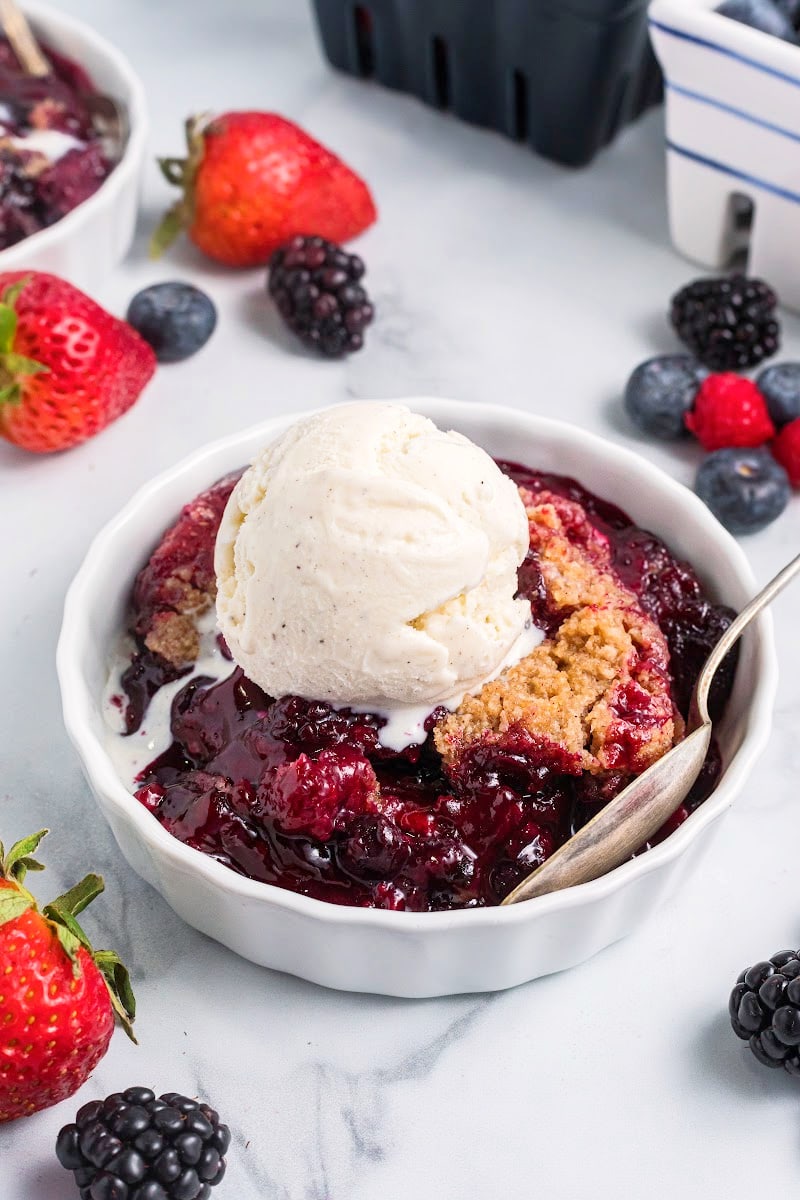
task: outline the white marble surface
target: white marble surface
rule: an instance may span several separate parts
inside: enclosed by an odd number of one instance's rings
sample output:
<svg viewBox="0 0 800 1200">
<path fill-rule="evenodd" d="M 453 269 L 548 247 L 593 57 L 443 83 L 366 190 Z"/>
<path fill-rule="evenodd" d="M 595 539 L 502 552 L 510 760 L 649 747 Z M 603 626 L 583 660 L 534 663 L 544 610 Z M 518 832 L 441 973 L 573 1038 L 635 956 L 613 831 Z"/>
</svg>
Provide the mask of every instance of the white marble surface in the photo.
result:
<svg viewBox="0 0 800 1200">
<path fill-rule="evenodd" d="M 192 110 L 274 106 L 341 150 L 373 184 L 382 218 L 361 243 L 380 316 L 364 352 L 341 365 L 311 360 L 285 337 L 263 298 L 263 273 L 229 274 L 205 265 L 187 248 L 155 267 L 144 256 L 144 236 L 169 192 L 151 165 L 146 178 L 141 240 L 100 298 L 121 313 L 133 291 L 148 281 L 179 274 L 206 286 L 220 306 L 220 329 L 205 351 L 188 364 L 164 368 L 134 410 L 98 439 L 61 457 L 37 459 L 0 445 L 0 542 L 3 548 L 0 659 L 0 829 L 6 842 L 46 823 L 53 828 L 46 848 L 52 892 L 91 867 L 103 871 L 109 888 L 86 922 L 101 944 L 116 945 L 131 965 L 140 1005 L 138 1050 L 116 1035 L 110 1052 L 75 1101 L 0 1130 L 0 1200 L 69 1200 L 73 1185 L 51 1154 L 55 1132 L 83 1100 L 137 1083 L 207 1095 L 231 1121 L 235 1138 L 221 1200 L 372 1200 L 381 1195 L 443 1200 L 546 1194 L 550 1200 L 635 1200 L 757 1195 L 767 1179 L 790 1188 L 800 1165 L 797 1083 L 759 1067 L 726 1026 L 725 999 L 740 967 L 800 940 L 797 871 L 800 672 L 796 592 L 775 605 L 782 675 L 771 744 L 698 875 L 644 929 L 577 970 L 496 996 L 415 1002 L 336 994 L 255 968 L 189 929 L 127 867 L 96 811 L 61 723 L 53 658 L 64 592 L 94 533 L 143 481 L 197 445 L 275 412 L 348 398 L 433 393 L 509 403 L 566 418 L 633 445 L 682 480 L 690 480 L 697 455 L 636 441 L 619 412 L 619 389 L 635 361 L 674 345 L 662 316 L 668 296 L 695 272 L 667 244 L 660 113 L 650 114 L 585 173 L 563 171 L 492 135 L 467 128 L 403 98 L 333 75 L 320 57 L 307 4 L 296 0 L 70 0 L 60 6 L 91 22 L 126 49 L 146 81 L 154 114 L 153 152 L 176 153 L 182 117 Z M 776 525 L 743 543 L 762 582 L 799 547 L 800 498 Z M 800 324 L 786 318 L 786 351 L 800 357 Z"/>
</svg>

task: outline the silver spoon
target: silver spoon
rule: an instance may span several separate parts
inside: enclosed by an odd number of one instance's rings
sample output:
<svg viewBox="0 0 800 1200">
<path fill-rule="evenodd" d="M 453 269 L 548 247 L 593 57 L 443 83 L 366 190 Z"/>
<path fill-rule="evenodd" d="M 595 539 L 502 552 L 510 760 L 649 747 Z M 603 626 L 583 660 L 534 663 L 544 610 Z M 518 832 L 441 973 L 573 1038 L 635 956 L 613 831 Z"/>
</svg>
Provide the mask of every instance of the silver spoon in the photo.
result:
<svg viewBox="0 0 800 1200">
<path fill-rule="evenodd" d="M 708 694 L 715 673 L 728 652 L 751 622 L 800 572 L 799 554 L 774 577 L 737 616 L 711 652 L 696 682 L 690 706 L 686 737 L 676 746 L 632 782 L 571 838 L 506 896 L 501 904 L 510 905 L 598 878 L 625 861 L 653 835 L 685 799 L 701 770 L 709 747 L 712 725 L 708 710 Z"/>
<path fill-rule="evenodd" d="M 51 65 L 39 46 L 26 17 L 14 0 L 0 0 L 0 25 L 25 73 L 37 77 L 45 77 L 53 71 Z M 103 153 L 108 160 L 115 163 L 122 155 L 128 132 L 127 118 L 124 108 L 111 96 L 99 92 L 81 91 L 79 95 L 89 114 L 93 125 L 102 143 Z"/>
</svg>

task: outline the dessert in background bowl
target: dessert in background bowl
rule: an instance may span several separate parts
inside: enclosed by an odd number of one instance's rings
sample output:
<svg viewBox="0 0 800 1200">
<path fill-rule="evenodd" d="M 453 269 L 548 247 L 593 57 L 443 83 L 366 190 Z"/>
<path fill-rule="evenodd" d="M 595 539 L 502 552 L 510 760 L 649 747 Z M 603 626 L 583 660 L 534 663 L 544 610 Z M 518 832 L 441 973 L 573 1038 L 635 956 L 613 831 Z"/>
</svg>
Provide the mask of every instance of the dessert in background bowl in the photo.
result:
<svg viewBox="0 0 800 1200">
<path fill-rule="evenodd" d="M 568 834 L 577 791 L 614 771 L 637 771 L 680 734 L 680 718 L 671 704 L 682 684 L 668 677 L 664 635 L 620 569 L 609 570 L 608 548 L 590 529 L 631 524 L 591 496 L 611 495 L 634 519 L 668 538 L 678 557 L 704 563 L 704 587 L 738 608 L 753 587 L 742 553 L 693 496 L 635 456 L 569 427 L 509 410 L 424 400 L 411 405 L 446 429 L 455 428 L 497 459 L 523 460 L 537 469 L 517 476 L 522 499 L 498 470 L 497 480 L 539 533 L 538 560 L 564 563 L 566 523 L 580 524 L 579 507 L 594 514 L 585 531 L 581 569 L 561 571 L 562 580 L 583 573 L 587 604 L 564 596 L 556 614 L 529 561 L 522 567 L 520 594 L 491 658 L 449 680 L 449 693 L 435 671 L 423 695 L 410 695 L 404 684 L 377 696 L 364 680 L 349 714 L 333 710 L 349 695 L 356 675 L 339 682 L 322 661 L 318 678 L 335 680 L 324 704 L 306 706 L 285 698 L 271 705 L 257 685 L 224 662 L 225 682 L 179 679 L 170 686 L 183 697 L 172 706 L 173 735 L 182 720 L 180 753 L 149 764 L 162 748 L 145 722 L 143 794 L 136 801 L 112 762 L 104 729 L 103 694 L 122 630 L 128 625 L 132 563 L 146 564 L 158 537 L 187 503 L 182 534 L 172 544 L 192 542 L 193 534 L 217 525 L 233 481 L 218 485 L 198 506 L 188 502 L 259 453 L 293 423 L 279 420 L 211 447 L 150 486 L 98 539 L 70 592 L 59 651 L 65 718 L 100 802 L 127 856 L 187 920 L 254 960 L 336 987 L 411 995 L 501 988 L 577 962 L 623 934 L 648 912 L 695 858 L 714 817 L 726 808 L 767 731 L 774 679 L 766 621 L 745 641 L 735 687 L 719 730 L 724 772 L 709 798 L 666 840 L 603 879 L 508 910 L 494 907 L 513 883 L 504 832 L 492 827 L 500 815 L 537 854 Z M 320 799 L 319 779 L 306 809 L 295 803 L 306 771 L 324 761 L 331 795 L 343 773 L 360 780 L 350 836 L 378 815 L 400 831 L 398 854 L 405 857 L 403 878 L 381 879 L 355 881 Z M 195 576 L 157 550 L 137 589 L 142 646 L 178 658 L 214 648 L 209 600 L 165 605 L 161 586 L 171 579 L 193 588 L 210 569 L 207 552 Z M 213 833 L 212 808 L 223 820 L 253 799 L 243 770 L 239 797 L 220 796 L 209 777 L 226 773 L 213 756 L 218 749 L 241 767 L 254 750 L 267 755 L 273 784 L 257 789 L 274 827 L 261 841 L 239 839 L 244 858 L 226 865 L 224 846 L 185 846 L 155 819 L 183 812 L 202 838 Z M 547 728 L 525 718 L 514 762 L 505 718 L 528 689 L 538 689 L 559 656 L 566 656 L 593 693 L 584 710 L 594 725 L 590 738 L 580 724 L 551 734 L 567 711 L 552 695 Z M 383 714 L 355 717 L 356 707 L 373 713 L 391 698 L 453 709 L 434 713 L 432 735 L 419 750 L 419 734 L 380 745 Z M 530 768 L 530 745 L 538 738 L 545 745 L 541 781 L 539 835 L 520 827 L 510 776 Z M 225 519 L 255 512 L 264 489 L 248 487 L 247 474 Z M 440 647 L 442 601 L 453 594 L 452 579 L 418 625 Z M 467 610 L 493 570 L 502 537 L 458 600 Z M 539 630 L 539 645 L 522 646 L 517 665 L 503 670 L 503 659 L 528 624 Z M 226 602 L 243 635 L 231 648 L 240 657 L 248 641 L 247 618 L 233 587 Z M 510 534 L 514 570 L 528 550 L 513 533 L 515 515 L 502 519 L 494 503 L 489 509 Z M 632 641 L 599 685 L 603 646 Z M 208 630 L 179 620 L 206 604 Z M 259 575 L 265 564 L 244 544 L 239 559 Z M 415 462 L 416 480 L 437 491 L 434 473 Z M 476 784 L 470 797 L 453 782 L 460 770 Z M 373 904 L 442 911 L 376 911 Z M 595 612 L 594 641 L 580 626 Z M 320 825 L 300 830 L 309 808 Z M 612 694 L 621 662 L 623 694 Z M 219 539 L 223 581 L 226 538 Z M 571 494 L 563 476 L 581 481 Z M 636 739 L 637 716 L 648 735 Z M 326 636 L 326 618 L 319 613 L 320 637 Z M 201 745 L 207 734 L 226 743 Z"/>
<path fill-rule="evenodd" d="M 23 6 L 38 39 L 53 63 L 54 74 L 41 79 L 23 75 L 7 42 L 0 40 L 0 79 L 3 95 L 0 104 L 0 271 L 20 268 L 54 272 L 91 291 L 126 254 L 133 236 L 146 135 L 146 110 L 143 86 L 122 54 L 88 27 L 44 5 L 33 3 Z M 125 116 L 124 142 L 118 161 L 112 162 L 94 128 L 86 107 L 85 94 L 92 91 L 108 94 L 120 104 Z"/>
<path fill-rule="evenodd" d="M 96 191 L 115 165 L 107 153 L 86 99 L 96 90 L 82 67 L 46 48 L 52 71 L 44 77 L 29 75 L 18 61 L 9 40 L 0 37 L 0 207 L 0 249 L 5 249 L 56 223 Z"/>
</svg>

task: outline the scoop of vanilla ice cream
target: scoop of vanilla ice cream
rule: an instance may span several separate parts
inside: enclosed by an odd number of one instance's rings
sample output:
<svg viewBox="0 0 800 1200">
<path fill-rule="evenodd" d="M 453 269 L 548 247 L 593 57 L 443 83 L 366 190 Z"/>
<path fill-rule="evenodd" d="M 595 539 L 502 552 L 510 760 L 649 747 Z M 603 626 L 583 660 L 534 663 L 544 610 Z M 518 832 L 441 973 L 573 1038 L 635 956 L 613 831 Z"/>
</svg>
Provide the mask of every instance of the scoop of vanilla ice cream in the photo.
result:
<svg viewBox="0 0 800 1200">
<path fill-rule="evenodd" d="M 498 670 L 530 619 L 529 602 L 517 598 L 517 569 L 528 548 L 528 520 L 517 489 L 484 451 L 458 433 L 440 431 L 430 420 L 396 403 L 366 402 L 336 406 L 297 424 L 258 456 L 233 489 L 216 541 L 217 611 L 219 626 L 235 659 L 247 676 L 273 696 L 296 694 L 342 706 L 381 709 L 395 705 L 454 705 Z"/>
</svg>

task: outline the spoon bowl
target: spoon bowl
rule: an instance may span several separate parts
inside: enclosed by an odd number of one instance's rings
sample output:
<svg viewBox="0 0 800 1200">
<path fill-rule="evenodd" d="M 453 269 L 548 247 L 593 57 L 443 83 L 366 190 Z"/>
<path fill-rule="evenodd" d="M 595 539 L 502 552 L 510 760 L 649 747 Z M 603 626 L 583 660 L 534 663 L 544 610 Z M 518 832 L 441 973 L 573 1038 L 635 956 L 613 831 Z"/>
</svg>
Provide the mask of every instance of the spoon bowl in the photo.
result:
<svg viewBox="0 0 800 1200">
<path fill-rule="evenodd" d="M 698 677 L 691 699 L 686 737 L 633 781 L 594 817 L 504 898 L 501 905 L 511 905 L 598 878 L 622 863 L 643 846 L 676 810 L 687 796 L 703 767 L 711 740 L 712 724 L 708 709 L 708 695 L 716 672 L 730 650 L 749 625 L 800 572 L 799 554 L 777 574 L 740 612 L 712 650 Z"/>
</svg>

